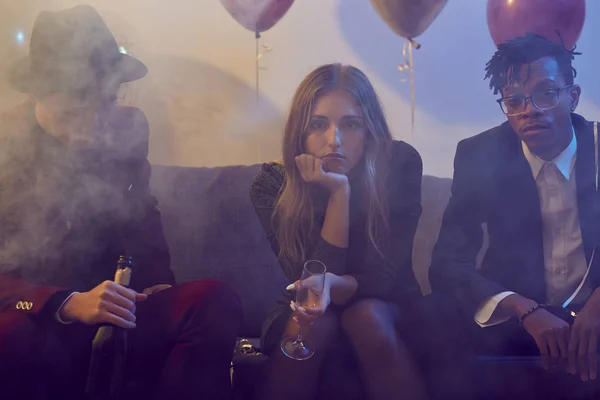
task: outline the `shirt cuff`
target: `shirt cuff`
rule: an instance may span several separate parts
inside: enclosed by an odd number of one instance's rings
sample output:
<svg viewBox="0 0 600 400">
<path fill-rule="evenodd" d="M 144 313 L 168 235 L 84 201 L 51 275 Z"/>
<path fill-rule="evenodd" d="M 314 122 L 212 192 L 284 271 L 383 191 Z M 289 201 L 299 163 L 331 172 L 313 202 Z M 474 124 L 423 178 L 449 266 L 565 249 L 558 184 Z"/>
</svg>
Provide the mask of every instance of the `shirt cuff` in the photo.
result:
<svg viewBox="0 0 600 400">
<path fill-rule="evenodd" d="M 478 309 L 474 317 L 476 323 L 482 328 L 489 327 L 500 324 L 509 320 L 512 317 L 504 315 L 499 315 L 495 312 L 499 303 L 507 297 L 517 293 L 510 291 L 506 291 L 495 295 L 484 302 L 482 304 Z"/>
<path fill-rule="evenodd" d="M 55 318 L 59 323 L 67 325 L 72 323 L 75 321 L 65 321 L 61 318 L 59 313 L 62 308 L 71 297 L 75 294 L 80 293 L 78 292 L 74 292 L 70 294 L 66 297 L 66 298 L 58 308 L 55 314 Z"/>
</svg>

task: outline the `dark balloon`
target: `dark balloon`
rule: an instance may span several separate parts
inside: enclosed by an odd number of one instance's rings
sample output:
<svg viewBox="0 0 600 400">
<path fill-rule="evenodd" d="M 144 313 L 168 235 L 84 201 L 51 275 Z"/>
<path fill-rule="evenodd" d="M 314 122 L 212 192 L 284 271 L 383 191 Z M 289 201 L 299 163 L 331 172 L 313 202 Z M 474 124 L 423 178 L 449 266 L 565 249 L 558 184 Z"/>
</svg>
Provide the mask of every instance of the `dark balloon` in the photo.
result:
<svg viewBox="0 0 600 400">
<path fill-rule="evenodd" d="M 418 1 L 410 0 L 371 0 L 372 5 L 383 20 L 394 32 L 402 37 L 409 39 L 415 38 L 423 33 L 429 27 L 446 5 L 447 0 L 422 0 Z"/>
<path fill-rule="evenodd" d="M 487 7 L 487 17 L 489 30 L 493 40 L 497 45 L 504 42 L 524 35 L 529 32 L 539 34 L 559 43 L 561 42 L 561 37 L 566 48 L 571 49 L 575 46 L 582 30 L 585 18 L 585 0 L 488 0 Z"/>
</svg>

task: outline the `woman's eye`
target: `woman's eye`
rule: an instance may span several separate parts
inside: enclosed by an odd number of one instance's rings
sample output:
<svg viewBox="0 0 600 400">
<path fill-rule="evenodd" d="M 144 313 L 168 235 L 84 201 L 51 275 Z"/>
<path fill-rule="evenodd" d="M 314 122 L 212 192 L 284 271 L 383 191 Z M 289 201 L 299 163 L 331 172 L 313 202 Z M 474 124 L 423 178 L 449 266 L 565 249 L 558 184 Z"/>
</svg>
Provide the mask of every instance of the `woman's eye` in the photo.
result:
<svg viewBox="0 0 600 400">
<path fill-rule="evenodd" d="M 356 130 L 360 128 L 361 126 L 361 124 L 357 121 L 349 121 L 344 123 L 343 127 L 346 129 Z"/>
<path fill-rule="evenodd" d="M 328 124 L 326 122 L 320 121 L 314 121 L 309 124 L 309 130 L 314 131 L 320 131 L 325 130 L 328 128 Z"/>
</svg>

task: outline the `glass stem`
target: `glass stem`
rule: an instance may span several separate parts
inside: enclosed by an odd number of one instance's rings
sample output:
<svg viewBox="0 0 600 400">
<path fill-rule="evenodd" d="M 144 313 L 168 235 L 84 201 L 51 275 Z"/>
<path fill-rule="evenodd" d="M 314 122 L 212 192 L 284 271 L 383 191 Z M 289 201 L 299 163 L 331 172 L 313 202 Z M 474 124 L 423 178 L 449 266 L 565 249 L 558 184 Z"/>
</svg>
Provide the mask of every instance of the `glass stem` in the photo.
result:
<svg viewBox="0 0 600 400">
<path fill-rule="evenodd" d="M 302 328 L 300 325 L 296 341 L 298 342 L 302 342 Z"/>
</svg>

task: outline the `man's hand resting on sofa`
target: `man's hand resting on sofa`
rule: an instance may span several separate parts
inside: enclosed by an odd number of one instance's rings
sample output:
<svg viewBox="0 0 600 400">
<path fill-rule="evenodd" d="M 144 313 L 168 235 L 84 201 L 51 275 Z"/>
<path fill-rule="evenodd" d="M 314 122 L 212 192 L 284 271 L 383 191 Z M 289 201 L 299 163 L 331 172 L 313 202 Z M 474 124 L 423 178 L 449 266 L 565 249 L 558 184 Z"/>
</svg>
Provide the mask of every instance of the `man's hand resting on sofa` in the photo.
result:
<svg viewBox="0 0 600 400">
<path fill-rule="evenodd" d="M 559 318 L 542 308 L 539 308 L 524 319 L 523 324 L 525 331 L 531 335 L 540 351 L 542 366 L 547 370 L 551 365 L 556 366 L 560 365 L 566 367 L 567 363 L 570 326 L 567 322 Z M 520 318 L 538 303 L 532 300 L 517 294 L 512 294 L 504 299 L 499 303 L 499 307 L 507 314 Z"/>
<path fill-rule="evenodd" d="M 568 345 L 569 373 L 576 375 L 578 370 L 582 381 L 595 380 L 597 377 L 597 365 L 598 359 L 597 355 L 600 326 L 600 293 L 597 288 L 576 317 L 570 332 L 570 339 Z"/>
<path fill-rule="evenodd" d="M 142 294 L 138 293 L 133 290 L 120 285 L 112 281 L 105 281 L 88 292 L 73 294 L 63 305 L 58 312 L 59 317 L 64 321 L 78 321 L 90 325 L 106 323 L 112 324 L 123 328 L 130 329 L 136 327 L 135 306 L 135 301 L 142 301 L 147 298 L 147 294 Z"/>
<path fill-rule="evenodd" d="M 565 321 L 557 317 L 544 309 L 539 309 L 524 319 L 523 327 L 533 338 L 540 351 L 542 366 L 547 370 L 551 365 L 566 368 L 568 356 L 568 349 L 570 325 Z"/>
</svg>

